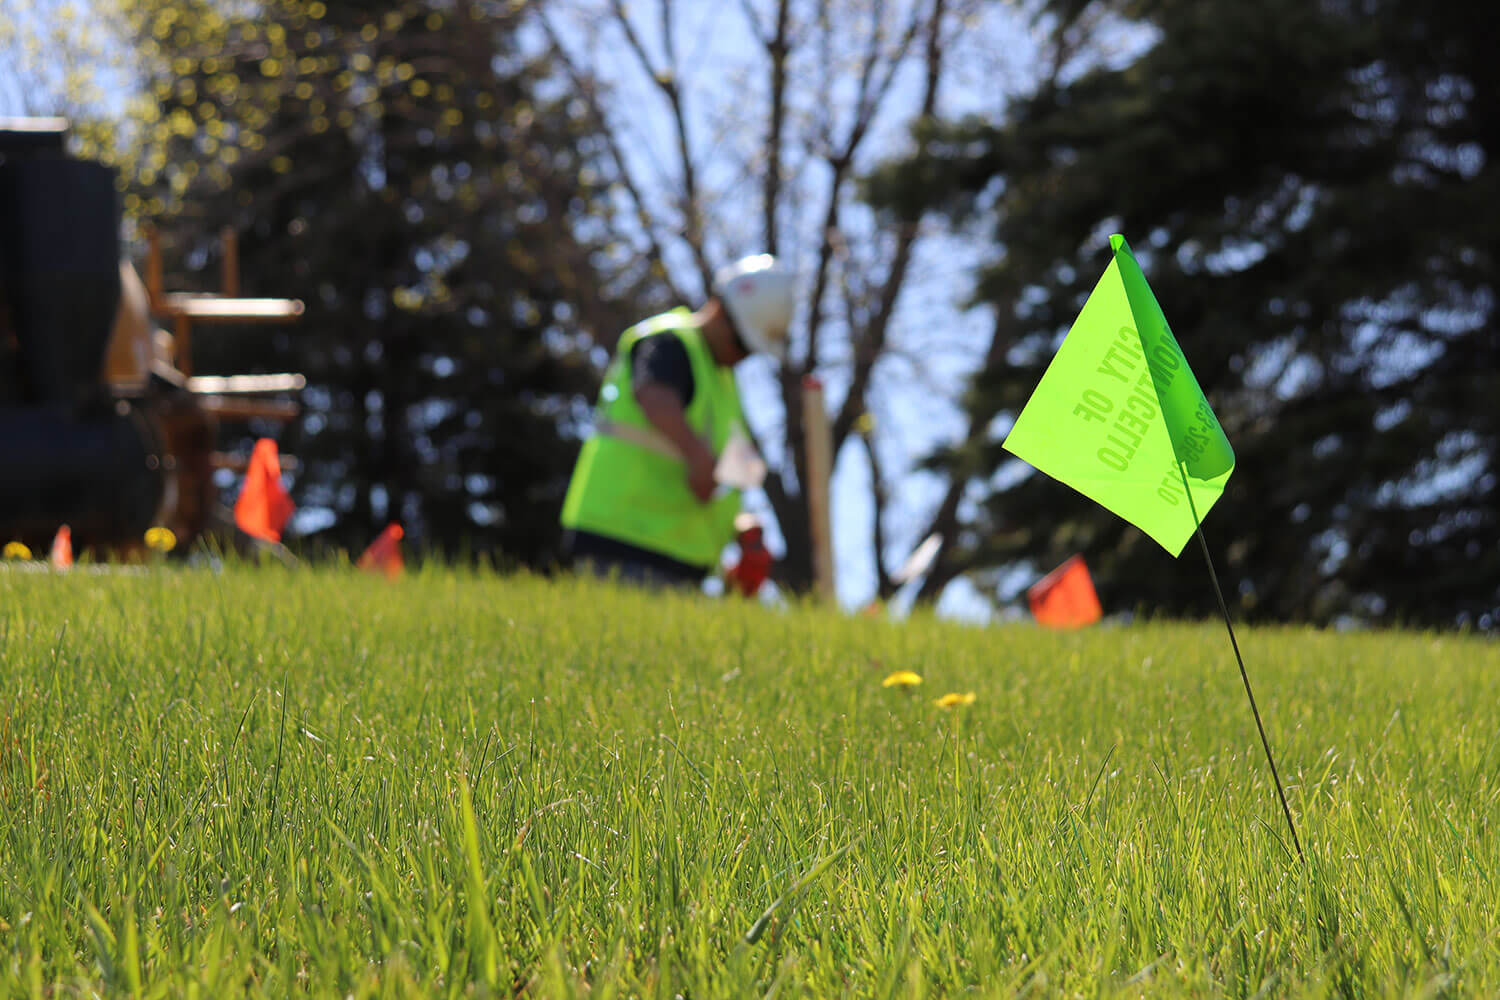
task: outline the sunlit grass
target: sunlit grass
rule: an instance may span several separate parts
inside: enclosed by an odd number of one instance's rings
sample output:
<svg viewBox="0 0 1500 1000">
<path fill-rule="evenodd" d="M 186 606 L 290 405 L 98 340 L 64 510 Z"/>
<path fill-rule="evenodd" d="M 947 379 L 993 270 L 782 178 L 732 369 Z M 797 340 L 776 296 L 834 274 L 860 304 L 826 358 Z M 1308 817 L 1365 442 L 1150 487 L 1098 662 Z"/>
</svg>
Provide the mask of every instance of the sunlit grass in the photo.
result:
<svg viewBox="0 0 1500 1000">
<path fill-rule="evenodd" d="M 0 997 L 137 992 L 141 995 L 790 996 L 1086 994 L 1159 995 L 1482 995 L 1500 992 L 1500 655 L 1492 643 L 1461 637 L 1246 629 L 1240 637 L 1309 860 L 1295 861 L 1222 626 L 1150 625 L 1059 634 L 1023 627 L 977 629 L 919 620 L 904 624 L 615 590 L 601 585 L 426 571 L 393 583 L 344 570 L 36 574 L 0 570 Z M 899 669 L 921 675 L 922 686 L 881 685 Z M 933 702 L 947 692 L 976 697 L 945 710 Z"/>
</svg>

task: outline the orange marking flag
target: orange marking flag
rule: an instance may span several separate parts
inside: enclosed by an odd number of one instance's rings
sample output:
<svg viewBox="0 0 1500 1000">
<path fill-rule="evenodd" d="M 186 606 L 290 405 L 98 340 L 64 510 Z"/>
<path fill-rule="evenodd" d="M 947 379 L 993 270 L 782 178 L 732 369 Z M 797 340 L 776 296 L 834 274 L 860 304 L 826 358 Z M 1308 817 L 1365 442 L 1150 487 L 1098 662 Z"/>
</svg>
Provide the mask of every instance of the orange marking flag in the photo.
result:
<svg viewBox="0 0 1500 1000">
<path fill-rule="evenodd" d="M 1035 584 L 1027 592 L 1032 612 L 1038 623 L 1057 628 L 1074 628 L 1096 623 L 1102 616 L 1102 609 L 1089 573 L 1081 556 L 1075 555 Z"/>
<path fill-rule="evenodd" d="M 404 566 L 400 542 L 405 533 L 399 523 L 390 523 L 359 558 L 356 566 L 362 570 L 383 573 L 389 580 L 394 580 L 402 574 Z"/>
<path fill-rule="evenodd" d="M 262 438 L 256 443 L 241 492 L 234 509 L 235 522 L 240 529 L 249 535 L 270 542 L 279 542 L 285 524 L 296 510 L 296 506 L 282 485 L 278 450 L 274 439 Z"/>
<path fill-rule="evenodd" d="M 54 538 L 50 552 L 49 561 L 52 568 L 56 570 L 68 570 L 74 565 L 74 558 L 70 527 L 65 524 L 60 526 Z"/>
</svg>

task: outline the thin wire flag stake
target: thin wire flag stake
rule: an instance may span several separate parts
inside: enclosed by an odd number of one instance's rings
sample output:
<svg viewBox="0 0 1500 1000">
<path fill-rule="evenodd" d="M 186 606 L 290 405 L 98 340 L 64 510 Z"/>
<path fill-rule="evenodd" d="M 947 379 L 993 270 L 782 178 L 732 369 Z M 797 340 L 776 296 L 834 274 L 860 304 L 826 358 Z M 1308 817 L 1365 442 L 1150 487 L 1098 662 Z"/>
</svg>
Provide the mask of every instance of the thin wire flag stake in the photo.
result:
<svg viewBox="0 0 1500 1000">
<path fill-rule="evenodd" d="M 1003 443 L 1005 449 L 1135 525 L 1176 558 L 1196 532 L 1294 846 L 1305 864 L 1305 858 L 1200 522 L 1220 497 L 1235 466 L 1234 452 L 1124 237 L 1110 236 L 1112 258 Z"/>
<path fill-rule="evenodd" d="M 1227 606 L 1192 498 L 1192 491 L 1188 488 L 1184 470 L 1183 482 L 1195 524 L 1195 530 L 1237 663 L 1242 681 L 1255 721 L 1283 813 L 1298 857 L 1305 864 L 1306 860 L 1280 778 L 1278 770 L 1237 641 Z"/>
</svg>

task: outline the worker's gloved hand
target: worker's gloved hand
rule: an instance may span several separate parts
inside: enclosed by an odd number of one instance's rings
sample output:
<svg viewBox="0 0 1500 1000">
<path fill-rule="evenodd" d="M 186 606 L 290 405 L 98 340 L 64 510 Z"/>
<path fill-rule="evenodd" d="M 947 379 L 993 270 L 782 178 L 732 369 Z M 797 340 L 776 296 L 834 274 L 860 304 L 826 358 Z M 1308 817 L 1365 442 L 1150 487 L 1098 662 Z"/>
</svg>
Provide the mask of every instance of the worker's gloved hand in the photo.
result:
<svg viewBox="0 0 1500 1000">
<path fill-rule="evenodd" d="M 687 484 L 699 501 L 705 503 L 711 499 L 716 488 L 715 471 L 716 457 L 708 446 L 700 442 L 686 454 L 686 474 Z"/>
</svg>

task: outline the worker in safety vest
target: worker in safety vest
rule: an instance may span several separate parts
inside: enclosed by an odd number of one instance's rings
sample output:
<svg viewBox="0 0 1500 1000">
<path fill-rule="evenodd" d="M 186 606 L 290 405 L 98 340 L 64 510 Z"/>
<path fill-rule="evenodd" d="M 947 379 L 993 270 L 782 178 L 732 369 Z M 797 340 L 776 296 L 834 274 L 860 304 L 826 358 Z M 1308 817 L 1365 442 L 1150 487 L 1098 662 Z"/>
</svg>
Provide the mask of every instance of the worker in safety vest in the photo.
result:
<svg viewBox="0 0 1500 1000">
<path fill-rule="evenodd" d="M 742 489 L 758 486 L 766 468 L 749 444 L 732 366 L 757 351 L 783 359 L 793 307 L 793 276 L 769 254 L 744 258 L 718 271 L 709 301 L 695 313 L 683 307 L 642 321 L 623 333 L 598 398 L 594 434 L 583 444 L 560 515 L 573 557 L 598 573 L 647 584 L 696 585 L 716 567 L 723 547 L 733 539 Z"/>
</svg>

